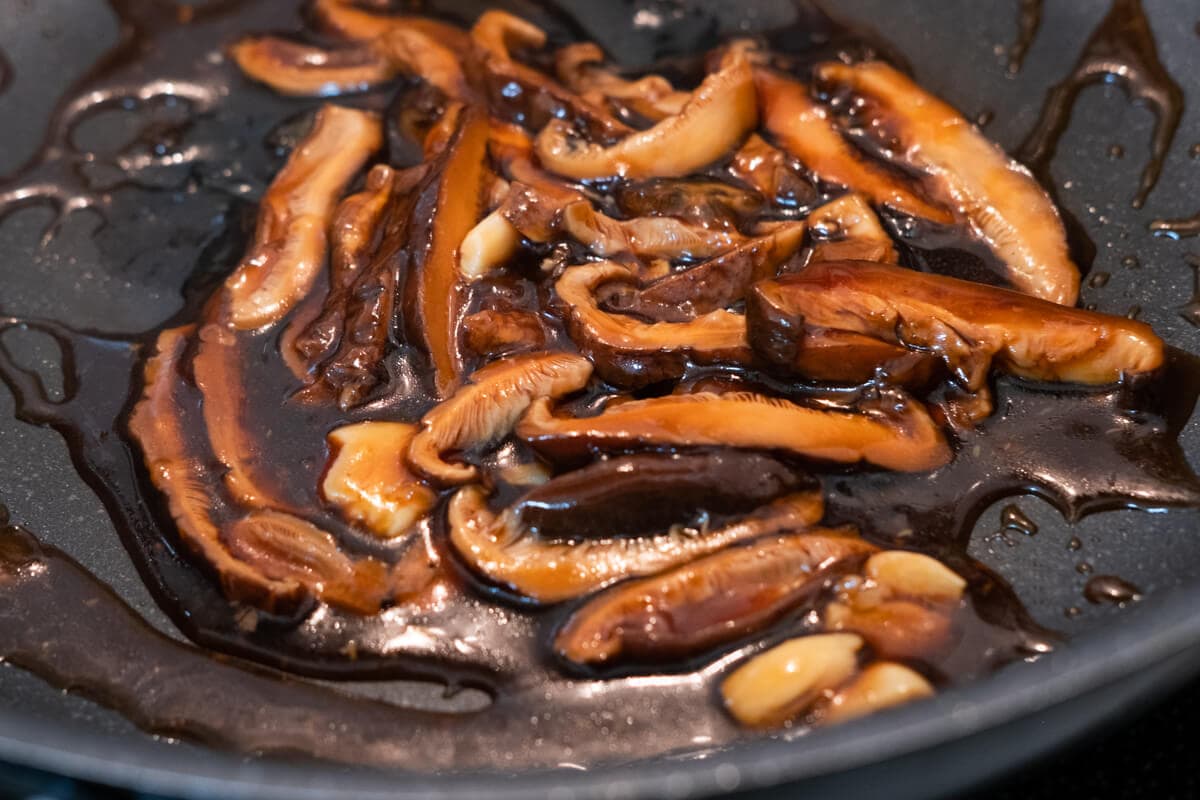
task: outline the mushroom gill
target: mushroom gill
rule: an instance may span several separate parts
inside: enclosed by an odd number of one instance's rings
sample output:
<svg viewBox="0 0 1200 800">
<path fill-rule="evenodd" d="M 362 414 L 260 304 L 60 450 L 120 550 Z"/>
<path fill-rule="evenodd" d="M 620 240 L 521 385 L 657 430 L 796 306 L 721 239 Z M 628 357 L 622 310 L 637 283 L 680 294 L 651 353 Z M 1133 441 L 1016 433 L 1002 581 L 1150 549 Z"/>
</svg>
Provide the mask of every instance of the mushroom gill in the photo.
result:
<svg viewBox="0 0 1200 800">
<path fill-rule="evenodd" d="M 580 140 L 564 120 L 552 119 L 535 139 L 535 149 L 543 165 L 553 172 L 576 179 L 674 177 L 687 175 L 712 163 L 733 151 L 757 123 L 757 114 L 753 78 L 748 62 L 741 58 L 732 58 L 718 71 L 707 76 L 678 114 L 664 119 L 648 130 L 631 133 L 609 147 Z"/>
<path fill-rule="evenodd" d="M 488 507 L 486 494 L 479 485 L 462 487 L 451 499 L 448 515 L 451 544 L 474 572 L 527 598 L 543 603 L 554 603 L 585 595 L 625 578 L 650 574 L 686 563 L 734 543 L 779 532 L 805 529 L 817 523 L 824 509 L 819 492 L 809 492 L 788 496 L 721 528 L 698 533 L 674 528 L 667 532 L 646 536 L 624 536 L 622 531 L 614 531 L 604 538 L 563 541 L 542 541 L 509 513 L 494 514 Z"/>
<path fill-rule="evenodd" d="M 259 329 L 277 323 L 309 292 L 326 258 L 327 232 L 334 207 L 343 189 L 382 143 L 382 128 L 376 115 L 326 104 L 318 113 L 312 130 L 295 149 L 262 200 L 253 247 L 225 283 L 229 320 L 236 329 Z"/>
<path fill-rule="evenodd" d="M 222 539 L 220 514 L 228 510 L 228 504 L 211 490 L 207 453 L 193 450 L 190 433 L 184 426 L 191 420 L 180 414 L 187 405 L 178 394 L 183 386 L 178 370 L 194 328 L 187 326 L 162 330 L 144 370 L 144 390 L 130 417 L 128 429 L 142 450 L 151 481 L 167 500 L 167 507 L 185 547 L 216 569 L 225 595 L 231 599 L 249 602 L 269 610 L 283 612 L 298 606 L 305 594 L 303 587 L 294 579 L 287 577 L 268 577 L 231 553 Z"/>
<path fill-rule="evenodd" d="M 871 161 L 847 142 L 831 118 L 829 111 L 813 100 L 806 85 L 781 76 L 766 68 L 756 67 L 753 73 L 765 129 L 782 147 L 825 181 L 841 185 L 865 195 L 878 205 L 887 206 L 906 214 L 945 224 L 953 223 L 953 216 L 947 211 L 926 201 L 886 167 Z"/>
<path fill-rule="evenodd" d="M 639 257 L 675 259 L 703 259 L 728 250 L 741 242 L 744 238 L 735 231 L 729 231 L 690 223 L 667 216 L 648 216 L 625 220 L 616 220 L 595 209 L 589 201 L 583 200 L 572 203 L 561 209 L 559 225 L 564 232 L 585 246 L 594 254 L 603 258 L 610 258 L 624 254 L 632 254 Z"/>
<path fill-rule="evenodd" d="M 888 407 L 864 411 L 807 407 L 782 399 L 749 392 L 698 393 L 622 402 L 593 417 L 555 417 L 548 399 L 535 402 L 516 427 L 517 434 L 541 453 L 556 460 L 575 460 L 592 450 L 620 450 L 651 447 L 727 447 L 788 453 L 813 460 L 850 464 L 864 462 L 899 471 L 928 471 L 948 463 L 952 454 L 944 436 L 923 407 L 913 399 L 897 395 Z"/>
<path fill-rule="evenodd" d="M 830 577 L 855 566 L 877 549 L 847 529 L 813 529 L 805 532 L 759 538 L 678 566 L 662 574 L 623 583 L 597 595 L 573 613 L 555 637 L 554 648 L 563 659 L 578 665 L 599 665 L 623 659 L 652 661 L 696 655 L 719 645 L 761 631 L 787 613 L 814 601 Z"/>
<path fill-rule="evenodd" d="M 592 365 L 587 359 L 568 353 L 536 353 L 510 357 L 491 364 L 472 374 L 469 382 L 422 417 L 420 429 L 412 439 L 407 455 L 408 463 L 420 473 L 444 485 L 459 485 L 478 478 L 478 468 L 445 460 L 444 454 L 494 442 L 510 432 L 515 422 L 535 400 L 560 397 L 583 388 L 591 377 Z"/>
<path fill-rule="evenodd" d="M 1079 270 L 1070 258 L 1064 229 L 1056 206 L 1030 173 L 947 104 L 921 89 L 907 77 L 880 61 L 849 65 L 828 62 L 817 69 L 819 80 L 850 90 L 868 102 L 867 114 L 900 142 L 895 157 L 905 164 L 928 173 L 945 201 L 961 209 L 969 221 L 1007 266 L 1007 278 L 1019 290 L 1058 304 L 1075 305 L 1079 289 Z"/>
<path fill-rule="evenodd" d="M 605 284 L 632 281 L 632 275 L 627 268 L 610 261 L 569 267 L 554 285 L 557 295 L 566 308 L 568 330 L 573 340 L 594 363 L 598 374 L 606 380 L 622 386 L 641 385 L 681 375 L 690 359 L 698 363 L 743 363 L 749 356 L 744 318 L 739 314 L 717 309 L 686 322 L 643 322 L 630 315 L 607 312 L 600 307 L 597 292 Z"/>
<path fill-rule="evenodd" d="M 314 97 L 335 95 L 363 91 L 391 80 L 398 72 L 397 66 L 371 46 L 356 45 L 329 50 L 273 36 L 252 36 L 240 40 L 231 47 L 230 53 L 244 74 L 282 94 Z"/>
<path fill-rule="evenodd" d="M 1164 345 L 1150 328 L 1141 322 L 1063 306 L 1014 291 L 878 263 L 846 261 L 814 263 L 801 272 L 757 284 L 747 305 L 752 341 L 792 338 L 802 351 L 807 330 L 836 330 L 859 334 L 939 356 L 967 390 L 984 389 L 990 366 L 1030 379 L 1100 385 L 1118 382 L 1125 376 L 1154 371 L 1163 364 Z M 762 354 L 772 357 L 769 347 Z"/>
<path fill-rule="evenodd" d="M 258 510 L 250 512 L 227 527 L 223 533 L 231 553 L 271 580 L 296 582 L 320 601 L 361 614 L 376 614 L 384 603 L 415 597 L 435 580 L 436 568 L 423 545 L 410 545 L 397 563 L 390 565 L 372 557 L 351 558 L 340 550 L 335 539 L 327 532 L 296 516 L 272 510 Z"/>
</svg>

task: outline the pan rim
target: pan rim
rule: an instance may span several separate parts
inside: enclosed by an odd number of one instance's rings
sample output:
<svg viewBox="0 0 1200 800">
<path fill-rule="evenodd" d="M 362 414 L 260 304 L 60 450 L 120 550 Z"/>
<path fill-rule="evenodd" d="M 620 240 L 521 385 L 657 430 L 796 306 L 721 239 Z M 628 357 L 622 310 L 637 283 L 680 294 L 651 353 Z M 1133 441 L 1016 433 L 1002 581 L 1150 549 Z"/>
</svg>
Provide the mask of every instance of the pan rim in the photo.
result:
<svg viewBox="0 0 1200 800">
<path fill-rule="evenodd" d="M 1066 646 L 1031 663 L 1017 662 L 984 679 L 950 689 L 930 700 L 790 739 L 763 739 L 740 742 L 701 757 L 659 756 L 639 761 L 603 764 L 587 770 L 543 769 L 512 773 L 480 770 L 437 774 L 251 756 L 205 747 L 200 765 L 192 748 L 174 748 L 143 733 L 132 750 L 129 741 L 63 724 L 0 711 L 0 760 L 102 784 L 173 797 L 322 798 L 335 789 L 366 799 L 466 796 L 485 789 L 492 800 L 527 798 L 600 798 L 702 797 L 734 789 L 747 790 L 827 777 L 927 751 L 957 740 L 997 729 L 1118 684 L 1200 646 L 1199 586 L 1188 586 L 1149 601 L 1110 627 L 1098 627 L 1076 637 Z M 1126 706 L 1153 693 L 1154 686 L 1143 687 L 1126 700 Z"/>
</svg>

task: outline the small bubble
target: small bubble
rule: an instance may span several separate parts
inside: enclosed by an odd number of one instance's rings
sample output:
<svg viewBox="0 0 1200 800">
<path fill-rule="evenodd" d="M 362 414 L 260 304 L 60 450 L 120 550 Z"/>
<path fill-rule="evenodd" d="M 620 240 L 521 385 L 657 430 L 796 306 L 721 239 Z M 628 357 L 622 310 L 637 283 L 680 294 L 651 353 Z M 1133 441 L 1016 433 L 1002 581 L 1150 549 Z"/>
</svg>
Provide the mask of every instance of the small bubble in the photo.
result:
<svg viewBox="0 0 1200 800">
<path fill-rule="evenodd" d="M 1135 255 L 1126 255 L 1120 262 L 1122 267 L 1129 269 L 1135 269 L 1140 267 L 1140 261 Z"/>
<path fill-rule="evenodd" d="M 1081 549 L 1083 545 L 1082 540 L 1076 536 L 1072 536 L 1067 545 L 1067 548 L 1072 551 L 1077 551 Z"/>
<path fill-rule="evenodd" d="M 1075 568 L 1078 573 L 1084 575 L 1089 574 L 1094 570 L 1091 564 L 1087 562 L 1081 562 L 1077 564 Z"/>
<path fill-rule="evenodd" d="M 1101 271 L 1093 274 L 1088 281 L 1088 285 L 1093 288 L 1102 288 L 1107 285 L 1111 277 L 1109 273 Z"/>
<path fill-rule="evenodd" d="M 1123 147 L 1119 144 L 1113 144 L 1109 146 L 1107 153 L 1110 159 L 1118 159 L 1123 158 L 1125 152 Z"/>
</svg>

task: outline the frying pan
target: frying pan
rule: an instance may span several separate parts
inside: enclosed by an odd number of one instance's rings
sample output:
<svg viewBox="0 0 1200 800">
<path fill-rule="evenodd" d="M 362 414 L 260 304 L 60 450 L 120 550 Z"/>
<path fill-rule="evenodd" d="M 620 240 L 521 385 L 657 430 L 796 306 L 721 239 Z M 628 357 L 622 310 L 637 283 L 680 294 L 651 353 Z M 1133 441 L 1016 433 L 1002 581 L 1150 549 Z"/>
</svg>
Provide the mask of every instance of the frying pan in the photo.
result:
<svg viewBox="0 0 1200 800">
<path fill-rule="evenodd" d="M 120 786 L 187 797 L 443 797 L 486 793 L 491 797 L 689 797 L 788 786 L 791 796 L 934 796 L 1001 773 L 1144 705 L 1200 669 L 1200 512 L 1153 514 L 1131 510 L 1095 514 L 1069 526 L 1049 504 L 1024 496 L 1015 501 L 1039 526 L 1037 536 L 996 539 L 1000 508 L 988 509 L 976 529 L 970 552 L 1007 577 L 1039 622 L 1070 637 L 1065 647 L 1033 663 L 1017 663 L 988 678 L 916 705 L 787 741 L 748 741 L 720 750 L 580 771 L 563 769 L 518 773 L 401 774 L 285 759 L 247 759 L 204 747 L 152 738 L 96 703 L 54 690 L 17 668 L 0 667 L 0 759 Z M 216 153 L 206 188 L 185 197 L 129 187 L 123 213 L 103 226 L 88 212 L 71 215 L 43 242 L 52 212 L 34 205 L 0 223 L 0 313 L 56 318 L 81 327 L 126 334 L 150 328 L 175 313 L 191 264 L 242 216 L 267 175 L 241 174 L 237 157 Z M 1050 171 L 1060 203 L 1084 225 L 1098 248 L 1092 271 L 1111 274 L 1105 286 L 1086 286 L 1082 301 L 1120 315 L 1139 305 L 1141 317 L 1177 348 L 1200 352 L 1200 332 L 1178 313 L 1194 291 L 1187 243 L 1149 236 L 1151 218 L 1192 214 L 1200 163 L 1188 154 L 1200 112 L 1188 107 L 1161 180 L 1141 211 L 1129 206 L 1152 134 L 1153 117 L 1111 84 L 1084 91 Z M 1021 73 L 1010 77 L 998 49 L 1016 35 L 1017 0 L 925 3 L 920 0 L 840 0 L 837 16 L 883 31 L 923 84 L 973 117 L 990 111 L 988 135 L 1013 150 L 1034 123 L 1046 89 L 1068 72 L 1086 37 L 1107 10 L 1107 0 L 1051 3 Z M 143 585 L 96 497 L 78 477 L 57 434 L 14 421 L 12 397 L 0 389 L 0 499 L 19 522 L 105 579 L 132 607 L 167 635 L 180 637 Z M 11 83 L 0 99 L 0 174 L 12 171 L 35 151 L 55 98 L 117 39 L 115 16 L 106 5 L 68 0 L 0 0 L 0 47 L 11 67 Z M 721 34 L 786 24 L 794 12 L 790 2 L 695 0 L 590 3 L 562 2 L 567 19 L 630 65 L 706 46 Z M 1162 60 L 1189 97 L 1200 97 L 1200 44 L 1190 0 L 1145 0 Z M 228 132 L 231 153 L 258 141 L 301 106 L 245 84 L 244 125 Z M 1127 608 L 1089 605 L 1082 597 L 1081 561 L 1141 586 L 1146 599 Z M 6 338 L 11 349 L 54 382 L 59 354 L 46 340 L 32 335 Z M 120 119 L 104 118 L 77 132 L 96 149 L 128 137 Z M 259 10 L 255 27 L 288 30 L 300 24 L 295 8 L 281 2 Z M 423 689 L 397 682 L 364 688 L 400 703 Z M 1192 422 L 1180 437 L 1186 452 L 1200 456 L 1200 426 Z"/>
</svg>

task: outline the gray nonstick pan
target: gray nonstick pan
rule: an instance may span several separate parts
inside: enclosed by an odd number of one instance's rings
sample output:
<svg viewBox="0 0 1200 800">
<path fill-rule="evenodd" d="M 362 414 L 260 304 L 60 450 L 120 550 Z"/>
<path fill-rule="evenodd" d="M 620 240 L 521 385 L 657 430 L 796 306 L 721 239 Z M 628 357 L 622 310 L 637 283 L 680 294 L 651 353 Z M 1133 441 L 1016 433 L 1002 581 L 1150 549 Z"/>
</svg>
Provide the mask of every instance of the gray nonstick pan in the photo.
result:
<svg viewBox="0 0 1200 800">
<path fill-rule="evenodd" d="M 216 0 L 191 6 L 156 0 L 0 2 L 0 255 L 0 340 L 9 390 L 0 390 L 0 492 L 6 541 L 27 530 L 88 607 L 121 608 L 79 568 L 96 577 L 135 614 L 72 615 L 62 601 L 0 607 L 0 631 L 76 631 L 74 642 L 112 641 L 109 658 L 80 647 L 73 657 L 121 676 L 126 693 L 100 690 L 70 670 L 39 676 L 16 665 L 0 666 L 0 760 L 121 787 L 179 797 L 696 797 L 743 791 L 752 796 L 930 797 L 953 793 L 1019 767 L 1139 708 L 1200 672 L 1200 514 L 1190 488 L 1178 480 L 1169 502 L 1088 502 L 1084 492 L 1046 488 L 1003 497 L 983 493 L 967 552 L 1003 579 L 1054 647 L 917 704 L 800 736 L 748 737 L 714 747 L 703 730 L 686 730 L 691 745 L 648 758 L 627 751 L 598 761 L 510 757 L 521 766 L 500 768 L 504 753 L 475 757 L 476 738 L 430 727 L 463 757 L 400 770 L 281 752 L 255 758 L 229 749 L 208 719 L 256 720 L 249 707 L 336 691 L 360 706 L 331 737 L 368 736 L 384 703 L 417 709 L 414 726 L 445 708 L 468 711 L 485 696 L 470 669 L 456 672 L 454 691 L 382 669 L 353 681 L 332 661 L 274 662 L 245 637 L 237 643 L 203 634 L 218 616 L 211 581 L 171 553 L 144 547 L 159 509 L 131 507 L 141 469 L 78 422 L 118 417 L 129 405 L 131 361 L 151 330 L 185 317 L 241 256 L 258 199 L 318 101 L 281 98 L 239 76 L 222 51 L 240 33 L 300 31 L 307 7 L 293 2 Z M 1150 472 L 1158 479 L 1200 455 L 1200 428 L 1190 419 L 1200 378 L 1186 354 L 1200 351 L 1200 253 L 1195 186 L 1200 174 L 1200 43 L 1197 10 L 1186 0 L 1085 0 L 1069 3 L 844 0 L 823 9 L 786 0 L 507 3 L 561 39 L 591 38 L 630 70 L 656 62 L 686 75 L 695 54 L 739 33 L 767 31 L 779 47 L 849 29 L 906 67 L 923 86 L 949 101 L 1008 150 L 1028 161 L 1070 219 L 1076 257 L 1086 269 L 1080 304 L 1148 322 L 1176 353 L 1160 419 L 1130 418 L 1130 425 L 1158 426 L 1155 448 L 1138 470 L 1104 477 L 1134 485 Z M 152 659 L 122 637 L 138 620 L 155 629 L 152 651 L 173 654 L 193 640 L 223 655 L 171 662 L 179 669 L 195 668 L 203 694 L 180 706 L 164 696 L 157 708 L 192 709 L 192 720 L 121 714 L 127 693 L 157 686 Z M 471 20 L 489 3 L 429 3 L 448 16 Z M 673 742 L 682 735 L 669 702 L 659 722 Z M 163 597 L 193 586 L 196 602 L 183 610 Z M 569 745 L 552 736 L 538 746 L 557 754 Z M 551 729 L 587 735 L 582 723 Z M 476 764 L 467 769 L 443 768 L 454 759 Z"/>
</svg>

